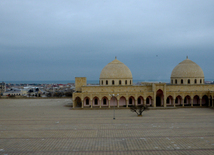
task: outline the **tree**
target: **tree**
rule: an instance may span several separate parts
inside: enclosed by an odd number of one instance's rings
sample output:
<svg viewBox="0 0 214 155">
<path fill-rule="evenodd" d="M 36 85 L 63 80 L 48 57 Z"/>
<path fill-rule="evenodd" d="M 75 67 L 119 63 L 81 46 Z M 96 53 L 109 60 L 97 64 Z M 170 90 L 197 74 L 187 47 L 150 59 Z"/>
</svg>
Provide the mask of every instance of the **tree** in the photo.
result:
<svg viewBox="0 0 214 155">
<path fill-rule="evenodd" d="M 72 97 L 73 93 L 73 91 L 69 91 L 64 93 L 66 97 Z"/>
<path fill-rule="evenodd" d="M 149 110 L 147 106 L 141 105 L 138 106 L 134 105 L 135 106 L 130 106 L 130 111 L 132 112 L 136 112 L 138 116 L 142 116 L 143 111 L 148 110 Z"/>
<path fill-rule="evenodd" d="M 51 97 L 53 95 L 49 92 L 47 93 L 46 94 L 47 97 Z"/>
<path fill-rule="evenodd" d="M 64 94 L 61 92 L 56 92 L 52 95 L 55 97 L 62 97 Z"/>
<path fill-rule="evenodd" d="M 11 96 L 9 93 L 8 97 L 13 98 L 15 98 L 15 95 L 12 94 Z"/>
</svg>

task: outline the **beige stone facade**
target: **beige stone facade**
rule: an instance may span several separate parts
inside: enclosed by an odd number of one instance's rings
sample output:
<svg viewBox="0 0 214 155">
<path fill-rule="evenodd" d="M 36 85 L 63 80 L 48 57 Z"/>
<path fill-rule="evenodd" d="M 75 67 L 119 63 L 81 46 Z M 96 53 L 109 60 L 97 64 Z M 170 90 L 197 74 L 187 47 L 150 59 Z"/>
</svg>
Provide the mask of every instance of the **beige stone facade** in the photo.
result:
<svg viewBox="0 0 214 155">
<path fill-rule="evenodd" d="M 204 84 L 204 74 L 201 68 L 195 63 L 187 58 L 176 66 L 172 72 L 171 77 L 171 84 L 161 83 L 142 83 L 136 86 L 132 84 L 132 76 L 131 72 L 127 66 L 118 60 L 116 59 L 109 63 L 102 71 L 100 77 L 100 85 L 87 85 L 85 77 L 76 77 L 75 82 L 75 89 L 76 91 L 73 95 L 73 108 L 78 107 L 84 108 L 88 107 L 93 108 L 93 107 L 102 108 L 104 107 L 109 108 L 113 106 L 119 107 L 127 107 L 130 105 L 146 105 L 154 107 L 165 107 L 169 106 L 173 107 L 180 106 L 213 106 L 214 90 L 214 85 L 210 84 Z"/>
</svg>

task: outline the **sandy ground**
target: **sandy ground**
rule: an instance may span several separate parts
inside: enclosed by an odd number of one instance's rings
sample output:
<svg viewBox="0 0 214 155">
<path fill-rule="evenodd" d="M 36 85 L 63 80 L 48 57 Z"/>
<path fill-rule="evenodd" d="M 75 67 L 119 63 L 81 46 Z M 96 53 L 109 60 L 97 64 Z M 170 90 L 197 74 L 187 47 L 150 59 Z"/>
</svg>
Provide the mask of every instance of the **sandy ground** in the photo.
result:
<svg viewBox="0 0 214 155">
<path fill-rule="evenodd" d="M 116 116 L 116 120 L 113 120 L 113 109 L 109 110 L 70 110 L 70 107 L 63 106 L 72 101 L 69 99 L 0 99 L 0 154 L 6 155 L 17 154 L 87 154 L 95 155 L 114 154 L 162 154 L 188 154 L 197 155 L 206 154 L 214 155 L 214 109 L 204 108 L 185 108 L 161 110 L 150 110 L 143 113 L 143 117 L 138 117 L 133 113 L 125 109 L 115 111 Z"/>
</svg>

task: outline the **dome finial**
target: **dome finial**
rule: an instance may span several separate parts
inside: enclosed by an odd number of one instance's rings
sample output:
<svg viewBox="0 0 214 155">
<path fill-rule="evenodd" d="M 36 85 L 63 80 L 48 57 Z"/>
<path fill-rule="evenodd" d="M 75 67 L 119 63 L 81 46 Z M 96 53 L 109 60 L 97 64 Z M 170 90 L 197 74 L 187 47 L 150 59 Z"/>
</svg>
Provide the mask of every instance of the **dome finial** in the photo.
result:
<svg viewBox="0 0 214 155">
<path fill-rule="evenodd" d="M 115 59 L 117 59 L 117 56 L 115 56 Z"/>
<path fill-rule="evenodd" d="M 186 59 L 188 59 L 188 56 L 186 56 Z"/>
</svg>

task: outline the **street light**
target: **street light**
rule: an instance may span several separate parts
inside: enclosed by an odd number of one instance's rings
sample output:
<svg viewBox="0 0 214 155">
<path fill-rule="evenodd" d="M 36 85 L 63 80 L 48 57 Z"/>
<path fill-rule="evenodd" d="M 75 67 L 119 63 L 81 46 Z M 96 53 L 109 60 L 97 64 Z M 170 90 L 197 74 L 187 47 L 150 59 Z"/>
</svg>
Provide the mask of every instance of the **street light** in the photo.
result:
<svg viewBox="0 0 214 155">
<path fill-rule="evenodd" d="M 109 96 L 114 97 L 114 101 L 115 103 L 115 99 L 118 95 L 119 97 L 119 94 L 115 95 L 116 94 L 109 94 Z M 115 105 L 114 108 L 113 118 L 115 121 Z"/>
</svg>

